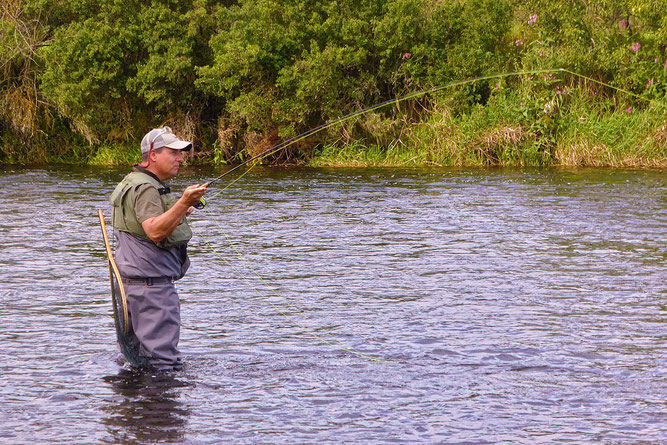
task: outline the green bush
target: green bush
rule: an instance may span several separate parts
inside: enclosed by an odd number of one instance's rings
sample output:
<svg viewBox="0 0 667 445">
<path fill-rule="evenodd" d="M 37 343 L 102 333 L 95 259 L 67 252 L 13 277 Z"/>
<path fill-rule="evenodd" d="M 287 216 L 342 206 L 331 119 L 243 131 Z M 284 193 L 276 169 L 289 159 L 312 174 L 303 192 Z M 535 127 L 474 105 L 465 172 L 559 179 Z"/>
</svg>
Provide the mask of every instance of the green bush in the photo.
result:
<svg viewBox="0 0 667 445">
<path fill-rule="evenodd" d="M 149 128 L 167 124 L 202 149 L 197 159 L 216 163 L 233 162 L 304 131 L 373 104 L 454 81 L 508 71 L 530 71 L 561 67 L 579 74 L 547 73 L 481 80 L 383 108 L 326 131 L 291 147 L 290 159 L 309 160 L 312 147 L 322 143 L 329 155 L 342 145 L 350 144 L 354 153 L 364 146 L 377 162 L 468 163 L 558 163 L 564 138 L 570 140 L 578 121 L 571 114 L 591 116 L 599 112 L 601 120 L 615 127 L 613 116 L 620 116 L 641 127 L 627 116 L 641 112 L 654 127 L 664 125 L 667 92 L 667 0 L 581 0 L 570 2 L 551 0 L 464 0 L 453 2 L 414 0 L 339 1 L 211 0 L 7 0 L 0 14 L 0 162 L 45 162 L 51 159 L 91 162 L 126 159 L 125 148 L 135 146 Z M 660 143 L 651 143 L 653 156 L 661 157 Z M 417 145 L 423 153 L 415 154 L 406 141 Z M 639 152 L 647 145 L 635 138 Z M 447 127 L 445 136 L 431 133 Z"/>
<path fill-rule="evenodd" d="M 210 40 L 215 60 L 210 66 L 200 68 L 198 84 L 202 91 L 224 100 L 228 116 L 248 130 L 268 133 L 279 127 L 281 136 L 286 137 L 384 99 L 465 76 L 481 74 L 484 69 L 497 69 L 505 66 L 495 56 L 503 46 L 503 37 L 508 30 L 511 8 L 508 2 L 479 0 L 454 5 L 413 0 L 380 1 L 369 3 L 330 1 L 315 2 L 299 1 L 287 4 L 266 0 L 239 2 L 238 6 L 219 9 L 220 31 Z"/>
<path fill-rule="evenodd" d="M 41 76 L 41 90 L 62 116 L 70 120 L 74 129 L 84 135 L 92 142 L 109 140 L 126 142 L 137 138 L 153 125 L 175 122 L 182 126 L 188 122 L 200 125 L 200 116 L 206 99 L 194 86 L 196 76 L 195 67 L 208 62 L 210 53 L 207 45 L 213 22 L 209 13 L 211 6 L 205 1 L 128 2 L 119 0 L 103 0 L 94 2 L 39 0 L 41 7 L 58 11 L 47 23 L 54 31 L 52 40 L 41 48 L 40 54 L 45 66 Z M 197 129 L 188 128 L 188 136 L 196 135 Z"/>
</svg>

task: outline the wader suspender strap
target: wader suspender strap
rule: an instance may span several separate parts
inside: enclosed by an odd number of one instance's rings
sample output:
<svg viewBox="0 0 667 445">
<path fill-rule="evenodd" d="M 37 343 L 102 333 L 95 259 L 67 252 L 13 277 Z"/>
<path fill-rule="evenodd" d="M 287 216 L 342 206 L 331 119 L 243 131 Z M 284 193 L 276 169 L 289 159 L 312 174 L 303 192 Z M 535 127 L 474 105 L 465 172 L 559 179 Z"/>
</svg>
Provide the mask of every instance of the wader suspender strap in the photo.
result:
<svg viewBox="0 0 667 445">
<path fill-rule="evenodd" d="M 171 192 L 170 187 L 169 187 L 162 182 L 155 174 L 151 172 L 137 164 L 134 164 L 133 167 L 135 168 L 139 171 L 149 176 L 150 176 L 158 182 L 162 187 L 157 189 L 160 195 L 163 195 L 168 194 Z"/>
</svg>

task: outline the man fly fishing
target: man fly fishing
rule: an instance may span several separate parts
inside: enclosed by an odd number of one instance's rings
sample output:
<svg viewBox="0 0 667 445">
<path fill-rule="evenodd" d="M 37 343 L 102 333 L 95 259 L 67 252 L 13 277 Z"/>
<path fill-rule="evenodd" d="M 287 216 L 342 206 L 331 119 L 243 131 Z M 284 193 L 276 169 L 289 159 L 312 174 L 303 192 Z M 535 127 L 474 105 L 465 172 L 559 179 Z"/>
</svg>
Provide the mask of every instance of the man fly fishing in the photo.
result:
<svg viewBox="0 0 667 445">
<path fill-rule="evenodd" d="M 177 370 L 182 367 L 182 358 L 177 348 L 180 334 L 180 301 L 173 282 L 183 277 L 190 264 L 187 252 L 187 243 L 193 236 L 185 216 L 190 215 L 207 190 L 209 183 L 192 185 L 186 188 L 180 198 L 174 196 L 164 182 L 176 176 L 184 157 L 184 153 L 192 150 L 192 143 L 180 140 L 168 127 L 150 130 L 141 141 L 142 163 L 134 165 L 132 170 L 118 185 L 110 197 L 112 208 L 112 221 L 116 243 L 115 259 L 125 288 L 129 309 L 130 331 L 126 338 L 139 357 L 129 361 L 134 365 L 138 364 L 158 371 Z"/>
</svg>

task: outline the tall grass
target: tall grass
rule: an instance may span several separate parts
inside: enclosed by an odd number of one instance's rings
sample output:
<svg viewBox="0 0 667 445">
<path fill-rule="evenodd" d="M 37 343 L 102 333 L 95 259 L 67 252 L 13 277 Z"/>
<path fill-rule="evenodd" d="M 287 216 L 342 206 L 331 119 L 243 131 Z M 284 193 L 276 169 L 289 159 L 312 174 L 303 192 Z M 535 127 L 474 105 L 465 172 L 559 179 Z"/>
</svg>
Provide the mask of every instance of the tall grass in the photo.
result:
<svg viewBox="0 0 667 445">
<path fill-rule="evenodd" d="M 102 145 L 97 150 L 97 151 L 86 160 L 86 164 L 93 165 L 107 166 L 116 165 L 129 165 L 140 161 L 141 159 L 139 148 L 128 145 Z"/>
<path fill-rule="evenodd" d="M 310 162 L 313 166 L 404 166 L 430 165 L 451 166 L 553 166 L 667 167 L 667 109 L 654 104 L 641 108 L 596 98 L 592 100 L 589 91 L 557 87 L 556 94 L 549 90 L 527 91 L 509 91 L 490 98 L 487 103 L 469 106 L 462 112 L 454 113 L 459 105 L 453 105 L 446 99 L 439 99 L 418 122 L 404 125 L 391 139 L 384 134 L 385 145 L 378 145 L 373 135 L 350 140 L 345 144 L 330 144 L 315 152 Z"/>
</svg>

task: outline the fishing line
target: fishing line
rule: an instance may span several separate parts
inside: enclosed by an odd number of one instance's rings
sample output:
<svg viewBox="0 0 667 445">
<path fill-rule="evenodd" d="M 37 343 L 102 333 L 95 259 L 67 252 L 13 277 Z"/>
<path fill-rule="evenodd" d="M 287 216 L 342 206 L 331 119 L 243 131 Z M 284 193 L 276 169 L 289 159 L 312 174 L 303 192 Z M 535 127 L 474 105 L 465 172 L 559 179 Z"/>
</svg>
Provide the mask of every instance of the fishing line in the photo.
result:
<svg viewBox="0 0 667 445">
<path fill-rule="evenodd" d="M 449 88 L 468 84 L 484 80 L 488 80 L 514 76 L 546 74 L 560 72 L 572 75 L 623 93 L 659 106 L 666 107 L 665 103 L 636 94 L 629 91 L 572 71 L 564 68 L 548 68 L 550 69 L 528 70 L 511 72 L 480 76 L 451 82 L 425 90 L 407 94 L 355 111 L 316 127 L 273 146 L 237 165 L 207 182 L 209 186 L 235 171 L 249 164 L 249 168 L 210 197 L 209 200 L 215 198 L 250 172 L 254 166 L 253 162 L 261 160 L 302 140 L 337 124 L 343 123 L 358 116 L 377 110 L 388 105 L 395 104 Z M 397 363 L 360 352 L 348 345 L 338 342 L 332 342 L 311 331 L 277 306 L 272 302 L 267 300 L 272 307 L 280 314 L 289 319 L 304 332 L 322 342 L 333 347 L 376 362 Z M 259 293 L 258 289 L 219 252 L 203 234 L 202 237 L 213 253 L 230 265 L 242 280 L 252 288 Z M 251 268 L 256 277 L 271 291 L 275 293 L 277 297 L 287 302 L 285 298 L 278 295 L 256 271 Z M 243 260 L 243 256 L 236 248 L 222 228 L 218 227 L 221 231 L 236 254 Z M 210 211 L 205 213 L 211 218 Z M 217 224 L 215 218 L 210 219 Z M 299 313 L 303 312 L 295 309 Z"/>
<path fill-rule="evenodd" d="M 612 89 L 616 90 L 633 97 L 640 99 L 649 103 L 663 107 L 667 107 L 667 103 L 657 100 L 648 98 L 637 94 L 625 89 L 618 87 L 612 85 L 592 78 L 563 68 L 559 68 L 558 70 L 580 78 L 587 80 Z"/>
<path fill-rule="evenodd" d="M 210 219 L 216 226 L 225 238 L 227 242 L 234 252 L 244 263 L 251 271 L 265 286 L 268 290 L 274 293 L 276 297 L 282 299 L 289 308 L 300 314 L 304 314 L 302 310 L 294 306 L 284 297 L 278 295 L 278 289 L 269 285 L 265 279 L 249 265 L 249 261 L 245 260 L 244 256 L 236 246 L 229 236 L 215 219 L 211 218 Z M 243 277 L 243 276 L 232 264 L 232 268 L 239 276 Z M 208 217 L 212 216 L 209 210 L 205 210 Z M 220 253 L 215 249 L 213 249 L 214 253 Z M 209 246 L 211 246 L 210 242 L 206 241 Z M 221 258 L 225 261 L 229 263 L 225 258 Z M 242 279 L 247 282 L 246 278 Z"/>
<path fill-rule="evenodd" d="M 335 349 L 344 351 L 371 361 L 392 364 L 398 364 L 398 362 L 385 359 L 361 352 L 351 346 L 336 340 L 332 341 L 327 339 L 305 326 L 294 317 L 283 310 L 267 297 L 265 299 L 271 306 L 275 310 L 281 315 L 289 320 L 306 334 Z M 246 277 L 226 258 L 213 245 L 206 236 L 201 235 L 205 243 L 213 253 L 229 265 L 232 270 L 251 288 L 259 295 L 262 295 L 259 289 Z M 273 292 L 275 297 L 279 298 L 295 311 L 299 313 L 304 313 L 289 303 L 285 297 L 278 295 L 274 288 L 271 287 L 264 278 L 259 275 L 252 267 L 248 266 L 258 279 L 265 285 L 268 290 Z M 243 256 L 236 248 L 229 237 L 222 228 L 218 226 L 218 228 L 223 234 L 233 249 L 242 260 Z"/>
</svg>

